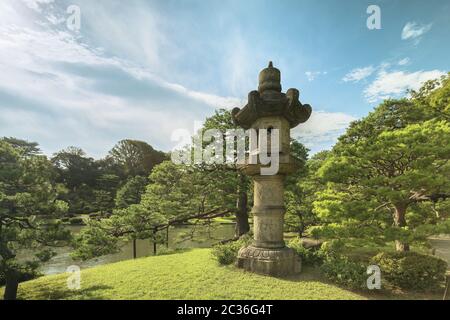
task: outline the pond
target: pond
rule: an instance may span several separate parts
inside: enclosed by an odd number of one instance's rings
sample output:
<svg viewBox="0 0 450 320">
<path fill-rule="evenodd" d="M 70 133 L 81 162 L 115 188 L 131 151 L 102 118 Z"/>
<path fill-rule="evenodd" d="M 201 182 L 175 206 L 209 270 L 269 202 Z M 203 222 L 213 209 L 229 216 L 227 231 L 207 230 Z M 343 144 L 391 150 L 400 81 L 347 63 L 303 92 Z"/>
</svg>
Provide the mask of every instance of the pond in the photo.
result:
<svg viewBox="0 0 450 320">
<path fill-rule="evenodd" d="M 432 246 L 436 251 L 435 254 L 442 259 L 446 260 L 448 264 L 448 268 L 450 271 L 450 235 L 445 235 L 447 236 L 439 236 L 431 237 L 429 240 Z"/>
<path fill-rule="evenodd" d="M 234 234 L 234 224 L 215 224 L 210 227 L 203 225 L 187 225 L 171 227 L 169 231 L 169 249 L 200 248 L 210 247 L 221 240 L 233 238 Z M 127 242 L 121 249 L 119 253 L 104 256 L 82 262 L 73 260 L 70 255 L 71 248 L 56 248 L 57 255 L 49 261 L 41 266 L 40 270 L 42 274 L 46 275 L 66 272 L 67 268 L 72 265 L 77 265 L 82 269 L 99 265 L 116 262 L 133 258 L 133 251 L 132 242 Z M 153 255 L 153 244 L 148 240 L 137 240 L 137 258 Z M 69 229 L 76 235 L 84 226 L 70 226 Z M 167 248 L 165 244 L 158 245 L 158 250 Z M 195 236 L 193 239 L 187 236 L 195 230 Z M 24 256 L 31 258 L 31 252 L 28 256 Z"/>
</svg>

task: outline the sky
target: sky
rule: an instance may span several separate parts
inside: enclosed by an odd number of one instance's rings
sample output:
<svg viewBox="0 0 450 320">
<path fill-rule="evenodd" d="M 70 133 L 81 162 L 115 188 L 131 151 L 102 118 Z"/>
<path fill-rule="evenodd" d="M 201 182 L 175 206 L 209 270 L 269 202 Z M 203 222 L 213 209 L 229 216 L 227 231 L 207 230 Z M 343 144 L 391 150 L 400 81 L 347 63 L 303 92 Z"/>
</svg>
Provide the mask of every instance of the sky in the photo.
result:
<svg viewBox="0 0 450 320">
<path fill-rule="evenodd" d="M 239 1 L 215 0 L 141 1 L 97 0 L 0 0 L 0 136 L 11 136 L 39 143 L 44 153 L 49 155 L 69 146 L 81 147 L 92 157 L 101 158 L 120 140 L 125 138 L 143 140 L 160 150 L 169 151 L 178 143 L 170 138 L 176 129 L 194 130 L 194 123 L 214 114 L 215 109 L 241 107 L 245 105 L 248 93 L 257 88 L 258 73 L 271 61 L 281 70 L 283 91 L 292 87 L 300 90 L 300 101 L 311 105 L 314 110 L 310 120 L 294 129 L 291 134 L 311 149 L 312 153 L 331 148 L 350 122 L 365 116 L 384 99 L 405 96 L 408 89 L 417 89 L 424 81 L 436 78 L 450 71 L 450 0 L 389 0 L 384 1 L 342 0 L 251 0 Z M 381 29 L 368 29 L 367 20 L 374 12 L 367 10 L 370 5 L 377 5 L 380 10 Z"/>
</svg>

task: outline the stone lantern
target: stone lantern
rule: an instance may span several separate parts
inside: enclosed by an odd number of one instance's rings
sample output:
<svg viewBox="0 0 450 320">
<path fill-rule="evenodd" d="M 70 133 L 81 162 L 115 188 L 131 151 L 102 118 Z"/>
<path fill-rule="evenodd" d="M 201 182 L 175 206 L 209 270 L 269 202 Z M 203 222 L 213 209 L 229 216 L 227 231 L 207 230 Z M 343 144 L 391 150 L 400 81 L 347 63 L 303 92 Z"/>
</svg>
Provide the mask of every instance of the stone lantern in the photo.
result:
<svg viewBox="0 0 450 320">
<path fill-rule="evenodd" d="M 261 168 L 265 167 L 259 160 L 254 163 L 247 158 L 246 163 L 238 167 L 243 173 L 252 177 L 254 184 L 254 205 L 252 209 L 254 220 L 254 240 L 252 245 L 241 248 L 238 254 L 237 266 L 249 271 L 276 276 L 292 275 L 301 271 L 301 260 L 293 250 L 285 246 L 283 233 L 285 209 L 284 200 L 284 180 L 287 175 L 296 171 L 299 167 L 298 160 L 290 155 L 290 129 L 308 120 L 312 110 L 310 105 L 302 105 L 299 100 L 299 90 L 290 88 L 286 93 L 282 92 L 280 80 L 281 76 L 280 71 L 270 62 L 268 67 L 262 70 L 259 76 L 259 84 L 258 91 L 249 92 L 247 105 L 241 109 L 235 108 L 232 112 L 233 119 L 237 125 L 245 129 L 267 130 L 278 129 L 279 135 L 279 171 L 274 175 L 261 175 Z M 259 153 L 260 149 L 249 151 Z"/>
</svg>

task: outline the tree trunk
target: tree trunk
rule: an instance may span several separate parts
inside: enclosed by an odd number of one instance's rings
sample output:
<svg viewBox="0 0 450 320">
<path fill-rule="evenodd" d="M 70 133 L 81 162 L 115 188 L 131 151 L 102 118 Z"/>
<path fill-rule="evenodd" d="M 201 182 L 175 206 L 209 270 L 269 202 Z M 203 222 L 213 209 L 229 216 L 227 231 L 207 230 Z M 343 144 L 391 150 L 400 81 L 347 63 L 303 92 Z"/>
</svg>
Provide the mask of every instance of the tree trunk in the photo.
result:
<svg viewBox="0 0 450 320">
<path fill-rule="evenodd" d="M 303 237 L 303 233 L 305 229 L 305 226 L 303 221 L 303 217 L 301 212 L 297 211 L 297 215 L 299 218 L 298 232 L 299 238 L 301 238 Z"/>
<path fill-rule="evenodd" d="M 169 224 L 166 229 L 166 248 L 169 248 Z"/>
<path fill-rule="evenodd" d="M 137 257 L 137 243 L 136 245 L 137 240 L 135 239 L 133 239 L 133 259 L 136 259 Z"/>
<path fill-rule="evenodd" d="M 153 255 L 155 255 L 156 257 L 157 251 L 157 229 L 155 228 L 153 232 Z"/>
<path fill-rule="evenodd" d="M 394 218 L 394 222 L 395 226 L 400 227 L 404 227 L 407 225 L 405 216 L 406 214 L 407 205 L 403 204 L 396 204 L 395 207 Z M 396 240 L 395 243 L 396 246 L 396 250 L 401 252 L 405 252 L 410 250 L 409 244 L 403 242 L 399 240 Z"/>
<path fill-rule="evenodd" d="M 246 178 L 243 174 L 239 174 L 238 198 L 237 201 L 236 221 L 235 232 L 235 237 L 239 237 L 249 232 L 250 228 L 248 220 L 248 202 L 247 187 Z"/>
<path fill-rule="evenodd" d="M 17 292 L 19 283 L 18 278 L 17 276 L 13 274 L 8 273 L 5 275 L 6 279 L 6 284 L 4 294 L 4 300 L 16 300 L 17 296 Z"/>
</svg>

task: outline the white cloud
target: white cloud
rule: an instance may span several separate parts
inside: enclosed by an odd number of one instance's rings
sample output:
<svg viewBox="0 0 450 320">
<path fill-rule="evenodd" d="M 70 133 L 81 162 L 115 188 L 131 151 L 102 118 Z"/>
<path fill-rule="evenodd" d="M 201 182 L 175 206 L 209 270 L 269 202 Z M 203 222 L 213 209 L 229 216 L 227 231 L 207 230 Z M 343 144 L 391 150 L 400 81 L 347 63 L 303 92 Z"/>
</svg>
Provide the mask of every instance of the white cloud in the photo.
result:
<svg viewBox="0 0 450 320">
<path fill-rule="evenodd" d="M 358 118 L 344 113 L 337 112 L 313 111 L 310 118 L 306 123 L 300 125 L 292 130 L 292 136 L 305 144 L 305 146 L 311 149 L 312 153 L 329 148 L 336 143 L 338 137 L 343 134 L 350 123 Z"/>
<path fill-rule="evenodd" d="M 307 77 L 308 81 L 310 81 L 310 82 L 314 80 L 319 76 L 322 75 L 326 75 L 327 73 L 326 71 L 322 72 L 323 71 L 306 71 L 305 74 Z"/>
<path fill-rule="evenodd" d="M 41 6 L 44 5 L 46 5 L 54 2 L 54 0 L 22 0 L 23 3 L 29 8 L 34 10 L 38 12 L 41 12 L 42 10 Z"/>
<path fill-rule="evenodd" d="M 438 78 L 446 74 L 444 71 L 437 70 L 410 72 L 396 71 L 388 72 L 383 70 L 378 73 L 377 77 L 364 91 L 365 98 L 371 103 L 405 94 L 408 89 L 417 90 L 426 81 Z"/>
<path fill-rule="evenodd" d="M 187 96 L 203 102 L 209 105 L 214 108 L 221 108 L 232 109 L 232 108 L 241 106 L 246 102 L 242 99 L 231 97 L 223 97 L 207 93 L 196 91 L 190 90 L 178 84 L 175 84 L 163 81 L 160 80 L 161 85 L 183 94 Z"/>
<path fill-rule="evenodd" d="M 239 61 L 230 58 L 230 69 L 234 66 L 230 81 L 235 87 L 230 97 L 192 89 L 169 77 L 171 73 L 154 66 L 161 65 L 171 67 L 171 63 L 161 60 L 164 56 L 159 50 L 168 41 L 160 31 L 155 31 L 154 39 L 147 39 L 144 32 L 137 39 L 146 39 L 147 43 L 130 40 L 129 29 L 120 25 L 106 24 L 98 34 L 103 40 L 118 39 L 116 48 L 107 52 L 127 52 L 132 54 L 105 55 L 103 50 L 83 43 L 83 38 L 69 32 L 63 26 L 57 27 L 59 17 L 57 12 L 46 12 L 45 16 L 28 9 L 26 14 L 15 9 L 15 0 L 6 1 L 0 0 L 0 20 L 7 23 L 0 24 L 0 110 L 0 135 L 13 136 L 40 142 L 47 155 L 69 145 L 78 145 L 95 157 L 103 156 L 119 139 L 130 138 L 145 140 L 160 149 L 169 150 L 176 144 L 169 140 L 173 130 L 183 128 L 192 131 L 194 122 L 212 114 L 213 108 L 244 106 L 245 101 L 239 98 L 239 93 L 254 88 L 254 75 L 248 70 L 242 68 L 251 57 L 246 52 L 252 52 L 242 44 L 238 55 Z M 354 118 L 345 114 L 319 111 L 314 113 L 308 122 L 296 128 L 295 132 L 312 148 L 329 147 Z M 148 98 L 139 100 L 132 95 L 121 94 L 119 89 L 126 84 L 106 73 L 99 76 L 99 70 L 117 70 L 135 83 L 145 85 L 143 91 L 148 87 L 152 89 Z M 110 91 L 100 90 L 102 77 L 113 83 L 115 89 Z M 48 0 L 27 2 L 33 9 L 40 8 Z M 144 54 L 149 64 L 142 66 L 134 53 Z M 47 24 L 29 18 L 31 13 Z M 98 18 L 99 29 L 106 17 Z M 67 67 L 84 70 L 77 73 Z M 51 13 L 56 15 L 48 24 Z"/>
<path fill-rule="evenodd" d="M 401 36 L 402 40 L 416 39 L 416 41 L 418 41 L 422 35 L 423 35 L 431 29 L 432 25 L 433 24 L 419 24 L 415 22 L 407 22 L 403 29 Z"/>
<path fill-rule="evenodd" d="M 345 82 L 358 82 L 370 76 L 375 70 L 376 69 L 372 66 L 367 66 L 369 67 L 357 68 L 356 68 L 352 70 L 344 76 L 342 80 Z"/>
<path fill-rule="evenodd" d="M 206 92 L 192 90 L 182 85 L 165 80 L 147 69 L 122 59 L 104 56 L 101 51 L 83 44 L 72 34 L 63 30 L 49 29 L 43 24 L 34 25 L 27 17 L 20 15 L 7 2 L 0 5 L 11 11 L 9 23 L 0 25 L 0 103 L 0 135 L 13 136 L 40 142 L 45 152 L 50 154 L 68 145 L 79 145 L 95 157 L 103 156 L 118 139 L 129 137 L 148 141 L 157 148 L 168 150 L 176 143 L 169 141 L 173 130 L 182 128 L 192 131 L 194 122 L 212 114 L 212 110 L 219 107 L 229 108 L 243 105 L 242 100 L 232 97 L 224 97 Z M 98 89 L 98 70 L 117 70 L 140 83 L 153 88 L 156 93 L 147 99 L 135 102 L 132 97 L 124 96 L 117 92 L 106 93 Z M 85 75 L 69 72 L 64 66 L 80 67 L 89 72 Z M 120 79 L 108 79 L 121 86 Z M 164 97 L 158 101 L 158 95 Z"/>
<path fill-rule="evenodd" d="M 407 58 L 404 58 L 399 61 L 398 60 L 398 65 L 403 66 L 408 65 L 410 62 L 410 58 L 406 57 Z"/>
</svg>

